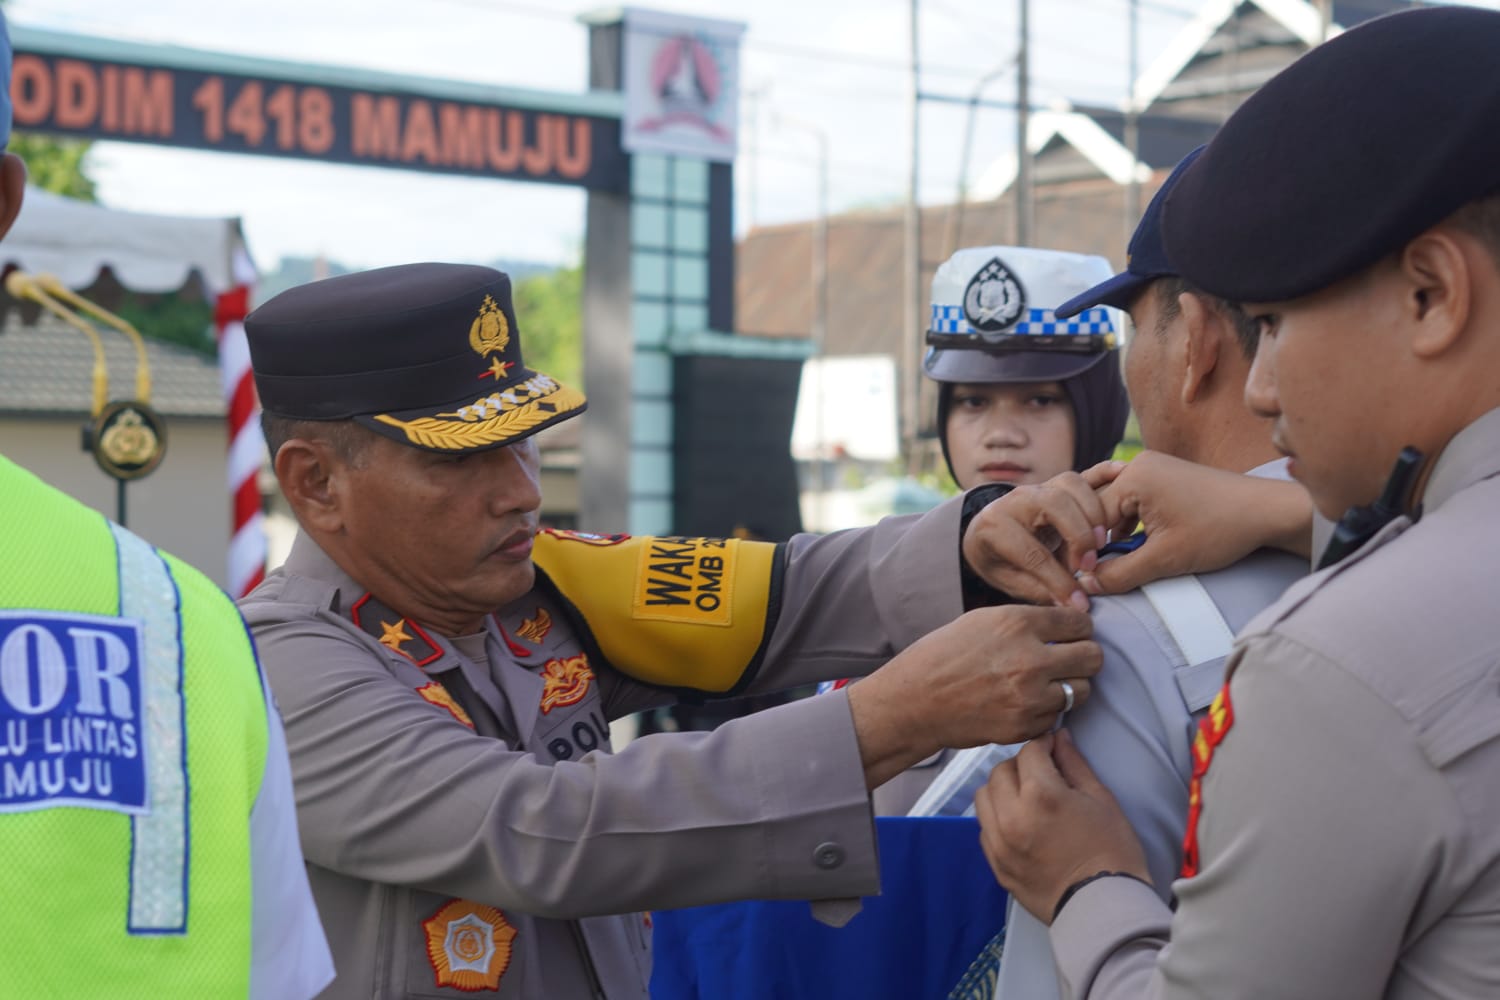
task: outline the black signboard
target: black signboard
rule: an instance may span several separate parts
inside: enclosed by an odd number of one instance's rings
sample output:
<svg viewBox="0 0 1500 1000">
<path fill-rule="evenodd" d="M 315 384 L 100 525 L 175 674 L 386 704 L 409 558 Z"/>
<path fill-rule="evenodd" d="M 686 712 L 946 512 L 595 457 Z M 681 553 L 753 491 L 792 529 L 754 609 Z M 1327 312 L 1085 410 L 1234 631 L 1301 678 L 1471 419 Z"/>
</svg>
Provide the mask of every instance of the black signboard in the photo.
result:
<svg viewBox="0 0 1500 1000">
<path fill-rule="evenodd" d="M 12 86 L 16 127 L 75 136 L 499 178 L 547 182 L 623 192 L 627 173 L 618 119 L 433 97 L 391 90 L 365 90 L 276 79 L 25 52 L 15 53 Z"/>
</svg>

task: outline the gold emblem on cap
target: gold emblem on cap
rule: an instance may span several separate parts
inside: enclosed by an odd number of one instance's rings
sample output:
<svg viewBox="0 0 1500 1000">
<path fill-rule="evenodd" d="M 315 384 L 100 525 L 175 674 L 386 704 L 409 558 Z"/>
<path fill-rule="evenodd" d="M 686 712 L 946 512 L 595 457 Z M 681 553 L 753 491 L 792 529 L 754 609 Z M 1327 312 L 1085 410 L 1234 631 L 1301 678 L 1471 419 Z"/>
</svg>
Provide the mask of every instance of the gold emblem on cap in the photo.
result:
<svg viewBox="0 0 1500 1000">
<path fill-rule="evenodd" d="M 486 295 L 481 305 L 478 315 L 471 325 L 469 339 L 472 349 L 482 357 L 505 350 L 509 343 L 510 333 L 507 318 L 491 295 Z"/>
</svg>

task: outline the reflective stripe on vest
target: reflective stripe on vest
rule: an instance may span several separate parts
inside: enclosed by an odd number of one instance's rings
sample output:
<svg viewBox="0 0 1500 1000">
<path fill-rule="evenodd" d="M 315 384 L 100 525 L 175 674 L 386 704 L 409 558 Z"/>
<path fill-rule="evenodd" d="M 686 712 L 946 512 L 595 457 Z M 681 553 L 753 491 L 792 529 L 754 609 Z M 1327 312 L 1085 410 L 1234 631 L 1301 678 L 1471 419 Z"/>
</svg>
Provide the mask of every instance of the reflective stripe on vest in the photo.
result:
<svg viewBox="0 0 1500 1000">
<path fill-rule="evenodd" d="M 184 719 L 182 692 L 183 673 L 179 595 L 165 563 L 150 545 L 112 522 L 110 526 L 117 548 L 121 617 L 139 620 L 144 629 L 143 701 L 142 716 L 146 758 L 149 813 L 133 817 L 129 919 L 131 933 L 186 933 L 188 825 Z"/>
</svg>

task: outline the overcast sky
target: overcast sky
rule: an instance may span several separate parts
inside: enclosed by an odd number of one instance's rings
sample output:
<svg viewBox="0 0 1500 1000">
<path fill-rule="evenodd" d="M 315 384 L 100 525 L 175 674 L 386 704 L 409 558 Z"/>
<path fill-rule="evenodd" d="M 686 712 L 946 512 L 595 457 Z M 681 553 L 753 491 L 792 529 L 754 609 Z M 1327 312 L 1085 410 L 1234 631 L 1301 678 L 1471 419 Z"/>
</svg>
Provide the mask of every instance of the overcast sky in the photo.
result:
<svg viewBox="0 0 1500 1000">
<path fill-rule="evenodd" d="M 501 257 L 563 262 L 576 260 L 582 242 L 582 191 L 550 185 L 448 178 L 408 171 L 342 166 L 102 142 L 89 164 L 105 204 L 138 211 L 242 216 L 256 261 L 268 269 L 283 255 L 326 255 L 354 266 L 374 266 L 423 259 L 483 261 Z M 816 212 L 815 142 L 806 125 L 827 133 L 834 211 L 904 198 L 908 159 L 907 74 L 910 4 L 905 0 L 703 0 L 697 3 L 667 1 L 652 7 L 744 22 L 742 129 L 736 172 L 736 228 L 808 218 Z M 13 24 L 308 63 L 332 64 L 574 93 L 586 88 L 587 33 L 575 16 L 599 5 L 566 0 L 212 0 L 14 0 L 6 6 Z M 1126 92 L 1129 0 L 1031 0 L 1033 99 L 1119 104 Z M 923 90 L 966 96 L 980 78 L 1013 56 L 1016 48 L 1017 0 L 919 0 Z M 963 108 L 932 103 L 922 109 L 923 200 L 948 200 L 956 187 L 964 120 Z M 1140 66 L 1145 67 L 1198 8 L 1198 0 L 1140 0 Z M 1014 144 L 1015 118 L 1009 111 L 986 110 L 979 117 L 970 177 Z M 1014 74 L 1009 72 L 986 90 L 993 99 L 1014 100 Z"/>
</svg>

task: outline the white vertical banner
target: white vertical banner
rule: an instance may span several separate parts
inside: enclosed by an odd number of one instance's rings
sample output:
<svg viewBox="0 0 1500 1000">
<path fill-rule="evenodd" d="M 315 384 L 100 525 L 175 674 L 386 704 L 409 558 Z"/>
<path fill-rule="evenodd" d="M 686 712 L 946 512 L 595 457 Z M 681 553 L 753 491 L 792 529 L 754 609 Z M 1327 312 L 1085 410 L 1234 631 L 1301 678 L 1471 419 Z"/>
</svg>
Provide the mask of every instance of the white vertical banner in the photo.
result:
<svg viewBox="0 0 1500 1000">
<path fill-rule="evenodd" d="M 625 100 L 622 143 L 627 152 L 690 156 L 721 162 L 732 162 L 737 151 L 739 91 L 739 44 L 746 26 L 742 23 L 626 8 L 624 20 L 623 76 Z"/>
</svg>

